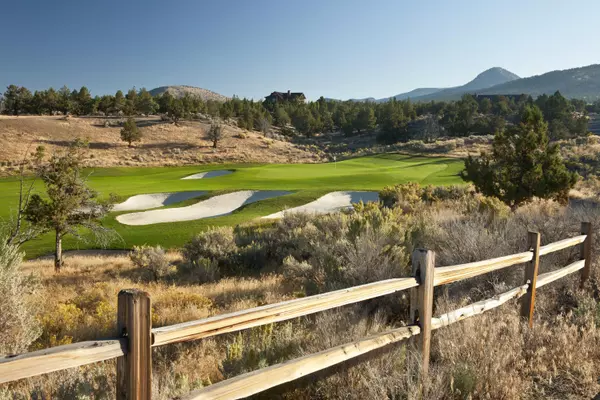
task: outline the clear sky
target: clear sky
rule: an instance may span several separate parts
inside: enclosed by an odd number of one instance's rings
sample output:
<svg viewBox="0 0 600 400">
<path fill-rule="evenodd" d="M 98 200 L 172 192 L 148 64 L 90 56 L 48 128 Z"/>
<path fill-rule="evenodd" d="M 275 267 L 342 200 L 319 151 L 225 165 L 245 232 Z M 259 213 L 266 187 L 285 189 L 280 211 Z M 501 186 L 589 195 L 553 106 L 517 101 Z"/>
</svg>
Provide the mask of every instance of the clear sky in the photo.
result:
<svg viewBox="0 0 600 400">
<path fill-rule="evenodd" d="M 336 98 L 387 97 L 419 87 L 441 87 L 464 84 L 486 68 L 501 66 L 521 76 L 529 76 L 555 70 L 600 63 L 600 0 L 594 0 L 451 0 L 426 1 L 380 0 L 208 0 L 171 1 L 3 0 L 0 7 L 0 89 L 14 83 L 34 90 L 67 85 L 72 89 L 85 85 L 95 94 L 113 93 L 121 89 L 183 84 L 202 87 L 230 96 L 260 98 L 275 90 L 304 91 L 310 100 L 322 96 Z"/>
</svg>

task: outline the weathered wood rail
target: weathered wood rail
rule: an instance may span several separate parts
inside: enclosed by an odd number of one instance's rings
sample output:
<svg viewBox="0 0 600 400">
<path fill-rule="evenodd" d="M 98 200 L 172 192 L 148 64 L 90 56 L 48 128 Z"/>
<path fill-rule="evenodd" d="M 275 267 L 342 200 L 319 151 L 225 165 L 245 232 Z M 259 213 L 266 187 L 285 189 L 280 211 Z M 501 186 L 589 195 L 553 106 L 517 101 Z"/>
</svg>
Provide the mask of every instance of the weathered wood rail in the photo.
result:
<svg viewBox="0 0 600 400">
<path fill-rule="evenodd" d="M 51 372 L 117 358 L 117 399 L 151 399 L 151 367 L 152 347 L 204 338 L 286 320 L 410 289 L 411 313 L 410 325 L 375 334 L 352 342 L 235 377 L 189 393 L 183 399 L 236 399 L 246 397 L 321 370 L 419 334 L 419 347 L 422 353 L 422 376 L 427 375 L 432 331 L 496 308 L 512 299 L 521 298 L 521 315 L 532 327 L 535 305 L 535 290 L 580 270 L 580 285 L 589 279 L 591 268 L 592 232 L 590 223 L 584 222 L 581 226 L 581 235 L 540 246 L 540 233 L 530 232 L 528 236 L 529 251 L 498 258 L 445 267 L 435 267 L 435 253 L 417 249 L 413 255 L 413 277 L 391 279 L 204 319 L 152 329 L 150 297 L 147 293 L 133 289 L 119 292 L 117 323 L 118 338 L 76 343 L 28 353 L 0 358 L 0 384 Z M 527 262 L 523 284 L 508 291 L 439 316 L 432 316 L 434 287 L 462 280 Z M 580 259 L 563 268 L 538 275 L 540 257 L 576 245 L 580 246 Z"/>
</svg>

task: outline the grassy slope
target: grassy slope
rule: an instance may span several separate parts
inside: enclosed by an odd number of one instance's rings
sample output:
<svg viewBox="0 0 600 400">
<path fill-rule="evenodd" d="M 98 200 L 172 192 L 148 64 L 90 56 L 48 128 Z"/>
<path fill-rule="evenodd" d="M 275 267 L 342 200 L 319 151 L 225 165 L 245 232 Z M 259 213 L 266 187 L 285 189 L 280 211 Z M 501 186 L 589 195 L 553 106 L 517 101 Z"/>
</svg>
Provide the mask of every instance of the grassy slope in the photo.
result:
<svg viewBox="0 0 600 400">
<path fill-rule="evenodd" d="M 379 190 L 387 185 L 411 181 L 436 185 L 455 184 L 461 182 L 458 174 L 463 167 L 462 161 L 456 159 L 416 157 L 392 154 L 345 160 L 337 163 L 319 164 L 218 165 L 206 166 L 147 168 L 113 168 L 95 169 L 89 177 L 90 185 L 104 197 L 113 192 L 123 199 L 136 194 L 164 192 L 202 190 L 223 192 L 244 189 L 289 190 L 295 193 L 282 197 L 266 200 L 248 205 L 227 216 L 194 221 L 143 226 L 123 226 L 113 218 L 119 214 L 115 213 L 105 219 L 105 225 L 114 228 L 124 240 L 112 244 L 112 248 L 128 248 L 136 244 L 160 244 L 166 247 L 179 246 L 188 240 L 193 234 L 210 226 L 234 225 L 287 208 L 305 204 L 330 191 L 339 190 Z M 7 219 L 16 208 L 18 196 L 18 181 L 14 179 L 0 180 L 0 218 Z M 46 253 L 52 250 L 52 235 L 46 235 L 23 246 L 30 257 Z M 232 174 L 216 178 L 197 180 L 181 180 L 181 178 L 194 173 L 213 169 L 231 169 L 236 171 Z M 78 243 L 71 239 L 66 239 L 64 248 L 94 248 L 94 243 Z"/>
</svg>

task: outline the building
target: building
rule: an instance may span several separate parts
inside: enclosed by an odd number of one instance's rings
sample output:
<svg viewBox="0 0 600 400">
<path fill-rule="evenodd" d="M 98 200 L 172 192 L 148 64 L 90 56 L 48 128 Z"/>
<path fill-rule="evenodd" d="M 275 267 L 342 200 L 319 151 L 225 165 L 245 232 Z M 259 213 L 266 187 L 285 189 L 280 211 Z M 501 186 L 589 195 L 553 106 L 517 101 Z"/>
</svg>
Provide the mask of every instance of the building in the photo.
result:
<svg viewBox="0 0 600 400">
<path fill-rule="evenodd" d="M 306 98 L 304 94 L 300 92 L 292 92 L 289 90 L 286 92 L 273 92 L 265 98 L 265 101 L 274 103 L 287 101 L 302 102 L 306 101 Z"/>
</svg>

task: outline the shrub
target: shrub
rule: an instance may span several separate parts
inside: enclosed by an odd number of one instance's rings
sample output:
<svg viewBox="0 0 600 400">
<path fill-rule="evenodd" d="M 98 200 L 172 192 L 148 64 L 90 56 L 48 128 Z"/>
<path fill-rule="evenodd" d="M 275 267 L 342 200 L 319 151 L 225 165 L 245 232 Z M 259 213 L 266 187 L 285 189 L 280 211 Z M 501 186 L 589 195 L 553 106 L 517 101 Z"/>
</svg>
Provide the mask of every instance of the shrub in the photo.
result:
<svg viewBox="0 0 600 400">
<path fill-rule="evenodd" d="M 36 319 L 35 314 L 36 309 L 31 297 L 36 291 L 36 286 L 32 279 L 24 276 L 20 270 L 23 254 L 19 252 L 18 247 L 8 244 L 5 236 L 0 236 L 0 354 L 11 354 L 26 351 L 29 345 L 38 338 L 41 333 L 39 323 Z"/>
<path fill-rule="evenodd" d="M 218 227 L 198 234 L 189 242 L 184 245 L 183 252 L 184 261 L 193 262 L 197 259 L 201 258 L 220 259 L 224 258 L 237 249 L 233 233 L 233 228 L 229 227 Z"/>
<path fill-rule="evenodd" d="M 190 241 L 184 245 L 182 252 L 184 261 L 183 270 L 202 282 L 209 282 L 220 278 L 224 272 L 232 269 L 235 265 L 235 257 L 231 257 L 237 250 L 237 246 L 234 240 L 233 228 L 229 227 L 221 227 L 208 230 L 197 235 Z"/>
<path fill-rule="evenodd" d="M 414 182 L 404 184 L 400 184 L 392 186 L 385 186 L 379 193 L 379 198 L 387 208 L 388 207 L 398 206 L 406 210 L 410 210 L 421 201 L 423 191 L 419 184 Z"/>
<path fill-rule="evenodd" d="M 153 280 L 157 281 L 167 276 L 169 273 L 172 267 L 166 256 L 164 249 L 160 246 L 155 247 L 143 245 L 144 246 L 134 246 L 133 251 L 128 254 L 132 262 L 135 266 L 151 273 Z"/>
</svg>

